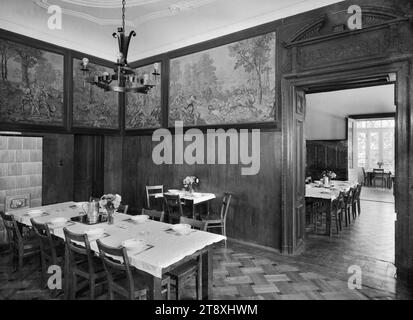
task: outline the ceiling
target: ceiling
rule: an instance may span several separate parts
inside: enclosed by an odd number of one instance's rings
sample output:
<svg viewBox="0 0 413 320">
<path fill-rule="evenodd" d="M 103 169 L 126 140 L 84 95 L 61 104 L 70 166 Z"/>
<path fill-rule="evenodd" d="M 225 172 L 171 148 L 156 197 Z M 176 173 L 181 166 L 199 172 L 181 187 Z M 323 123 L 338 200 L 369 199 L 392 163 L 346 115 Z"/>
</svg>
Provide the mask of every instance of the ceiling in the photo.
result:
<svg viewBox="0 0 413 320">
<path fill-rule="evenodd" d="M 310 94 L 306 95 L 307 105 L 308 112 L 322 113 L 331 115 L 337 118 L 344 118 L 350 115 L 358 115 L 384 113 L 395 113 L 396 111 L 395 103 L 394 99 L 395 95 L 395 89 L 394 85 L 384 85 L 380 86 L 377 86 L 328 92 L 322 93 Z"/>
<path fill-rule="evenodd" d="M 129 61 L 133 61 L 211 39 L 265 23 L 338 2 L 343 0 L 185 0 L 127 0 L 126 21 L 127 31 L 134 29 L 138 34 L 131 42 L 129 56 Z M 0 27 L 7 30 L 113 61 L 117 51 L 116 42 L 111 35 L 121 23 L 121 0 L 0 0 L 2 8 L 0 12 Z M 49 30 L 47 22 L 50 16 L 47 9 L 52 5 L 56 5 L 62 8 L 62 30 Z"/>
</svg>

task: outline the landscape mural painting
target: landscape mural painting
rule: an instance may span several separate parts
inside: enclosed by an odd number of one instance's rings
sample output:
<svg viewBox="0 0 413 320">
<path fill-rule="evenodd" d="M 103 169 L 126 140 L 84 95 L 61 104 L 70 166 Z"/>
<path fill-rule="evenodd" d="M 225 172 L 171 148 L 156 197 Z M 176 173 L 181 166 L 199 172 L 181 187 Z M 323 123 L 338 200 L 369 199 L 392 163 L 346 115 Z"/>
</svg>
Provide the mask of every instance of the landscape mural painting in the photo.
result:
<svg viewBox="0 0 413 320">
<path fill-rule="evenodd" d="M 64 56 L 6 40 L 0 38 L 0 57 L 1 67 L 0 90 L 0 122 L 50 125 L 59 126 L 63 126 L 64 80 Z"/>
<path fill-rule="evenodd" d="M 144 129 L 157 128 L 161 126 L 161 85 L 160 76 L 155 77 L 152 73 L 154 72 L 154 67 L 152 63 L 151 65 L 140 67 L 134 70 L 137 72 L 138 77 L 142 77 L 148 73 L 151 83 L 155 85 L 147 94 L 133 93 L 127 93 L 126 110 L 126 129 Z M 161 69 L 161 63 L 158 61 L 159 69 Z"/>
<path fill-rule="evenodd" d="M 184 56 L 172 59 L 170 63 L 169 106 L 169 125 L 172 126 L 176 120 L 182 120 L 186 126 L 197 125 L 232 124 L 275 121 L 275 33 L 269 33 L 264 35 Z"/>
<path fill-rule="evenodd" d="M 81 59 L 73 59 L 73 127 L 89 127 L 107 129 L 119 129 L 119 110 L 118 93 L 110 91 L 107 92 L 100 88 L 87 82 L 86 77 L 97 75 L 102 75 L 104 72 L 113 73 L 113 69 L 91 63 L 88 64 L 89 74 L 83 74 L 81 67 Z"/>
</svg>

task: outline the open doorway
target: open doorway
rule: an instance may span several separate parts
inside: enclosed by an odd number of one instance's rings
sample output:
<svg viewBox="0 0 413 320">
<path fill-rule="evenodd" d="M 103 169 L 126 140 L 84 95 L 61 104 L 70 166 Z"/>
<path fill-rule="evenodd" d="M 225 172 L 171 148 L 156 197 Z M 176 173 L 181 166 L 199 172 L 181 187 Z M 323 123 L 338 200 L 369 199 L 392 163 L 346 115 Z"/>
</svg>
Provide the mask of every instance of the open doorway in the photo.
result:
<svg viewBox="0 0 413 320">
<path fill-rule="evenodd" d="M 318 202 L 313 198 L 306 198 L 306 228 L 308 245 L 323 248 L 329 259 L 339 261 L 343 251 L 356 264 L 364 264 L 370 261 L 380 261 L 385 265 L 394 269 L 395 251 L 395 230 L 394 225 L 396 219 L 393 188 L 395 173 L 395 89 L 394 84 L 382 85 L 306 94 L 305 140 L 306 144 L 306 177 L 310 177 L 314 180 L 319 180 L 326 171 L 334 172 L 335 178 L 327 188 L 321 188 L 326 198 Z M 320 207 L 334 198 L 327 200 L 327 193 L 341 192 L 348 196 L 350 188 L 354 188 L 354 198 L 359 197 L 360 211 L 357 205 L 351 206 L 349 210 L 353 211 L 348 220 L 344 221 L 344 217 L 338 215 L 339 222 L 334 215 L 329 222 L 326 216 L 332 208 Z M 332 240 L 326 241 L 320 238 L 320 234 L 325 235 L 324 228 L 331 227 L 328 223 L 332 224 Z M 307 201 L 318 206 L 314 210 L 324 211 L 324 216 L 319 214 L 317 219 L 310 217 L 313 213 Z M 361 194 L 357 195 L 356 184 L 362 184 Z"/>
</svg>

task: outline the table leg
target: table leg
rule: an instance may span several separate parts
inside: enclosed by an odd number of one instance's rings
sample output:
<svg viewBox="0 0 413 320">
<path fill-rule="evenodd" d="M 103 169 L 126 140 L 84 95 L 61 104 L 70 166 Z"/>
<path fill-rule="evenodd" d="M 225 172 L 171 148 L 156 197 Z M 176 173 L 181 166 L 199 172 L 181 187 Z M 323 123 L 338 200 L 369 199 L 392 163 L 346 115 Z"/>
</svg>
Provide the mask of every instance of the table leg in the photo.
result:
<svg viewBox="0 0 413 320">
<path fill-rule="evenodd" d="M 162 288 L 161 283 L 162 279 L 158 278 L 159 277 L 152 276 L 152 280 L 151 282 L 149 296 L 148 298 L 152 300 L 161 300 L 163 299 L 161 291 L 162 291 Z"/>
<path fill-rule="evenodd" d="M 202 254 L 200 256 L 201 261 L 200 262 L 201 281 L 202 291 L 201 299 L 204 300 L 212 299 L 212 295 L 213 275 L 213 270 L 212 249 L 210 248 Z"/>
<path fill-rule="evenodd" d="M 332 224 L 331 219 L 332 205 L 332 201 L 330 201 L 330 203 L 328 207 L 329 209 L 327 213 L 326 214 L 326 226 L 328 229 L 328 234 L 331 238 L 332 234 Z"/>
</svg>

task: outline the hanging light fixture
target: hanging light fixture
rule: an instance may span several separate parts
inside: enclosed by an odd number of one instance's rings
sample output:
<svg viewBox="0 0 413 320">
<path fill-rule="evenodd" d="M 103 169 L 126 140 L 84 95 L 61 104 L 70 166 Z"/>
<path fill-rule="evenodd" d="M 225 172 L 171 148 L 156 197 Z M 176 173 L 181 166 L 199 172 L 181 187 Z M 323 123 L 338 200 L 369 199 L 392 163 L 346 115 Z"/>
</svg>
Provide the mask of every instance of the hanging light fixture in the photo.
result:
<svg viewBox="0 0 413 320">
<path fill-rule="evenodd" d="M 150 81 L 149 74 L 144 74 L 142 78 L 132 69 L 128 66 L 127 59 L 130 41 L 132 37 L 136 36 L 135 31 L 131 31 L 128 37 L 125 33 L 125 11 L 126 1 L 122 0 L 122 27 L 119 27 L 116 32 L 111 35 L 118 40 L 119 51 L 116 56 L 116 62 L 113 75 L 105 72 L 91 76 L 90 71 L 88 68 L 89 60 L 88 58 L 83 58 L 81 64 L 81 70 L 85 76 L 88 75 L 86 82 L 99 87 L 106 91 L 123 92 L 131 92 L 147 94 L 150 89 L 155 86 Z M 153 78 L 155 83 L 158 75 L 160 75 L 159 70 L 159 63 L 154 64 Z"/>
</svg>

